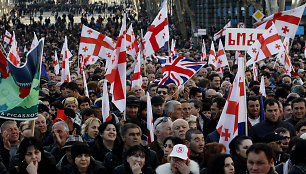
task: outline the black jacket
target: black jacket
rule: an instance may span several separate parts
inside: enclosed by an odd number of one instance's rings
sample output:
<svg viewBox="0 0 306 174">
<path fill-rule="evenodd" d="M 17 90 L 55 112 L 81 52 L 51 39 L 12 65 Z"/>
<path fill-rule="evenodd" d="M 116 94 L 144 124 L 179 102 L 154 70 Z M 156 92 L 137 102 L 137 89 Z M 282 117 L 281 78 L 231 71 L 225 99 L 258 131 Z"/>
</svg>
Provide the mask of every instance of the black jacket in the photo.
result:
<svg viewBox="0 0 306 174">
<path fill-rule="evenodd" d="M 102 163 L 97 161 L 92 158 L 90 160 L 90 164 L 86 173 L 87 174 L 100 174 L 100 173 L 102 174 L 107 173 L 105 168 L 102 164 Z M 80 174 L 80 172 L 78 170 L 76 165 L 74 164 L 69 164 L 63 167 L 62 168 L 61 172 L 63 173 L 61 174 Z"/>
</svg>

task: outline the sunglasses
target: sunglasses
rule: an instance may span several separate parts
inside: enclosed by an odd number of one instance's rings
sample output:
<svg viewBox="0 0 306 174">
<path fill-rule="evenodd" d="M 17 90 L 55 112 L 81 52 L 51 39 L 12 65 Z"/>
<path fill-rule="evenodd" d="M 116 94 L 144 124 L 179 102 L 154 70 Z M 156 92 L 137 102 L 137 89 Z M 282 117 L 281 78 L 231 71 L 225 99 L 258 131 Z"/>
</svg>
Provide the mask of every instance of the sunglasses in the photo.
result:
<svg viewBox="0 0 306 174">
<path fill-rule="evenodd" d="M 159 94 L 164 93 L 162 94 L 167 94 L 167 92 L 165 91 L 159 91 L 157 93 Z"/>
<path fill-rule="evenodd" d="M 167 122 L 172 118 L 168 117 L 163 117 L 160 121 L 159 119 L 159 123 L 158 121 L 155 127 L 157 127 L 160 123 L 165 122 Z"/>
</svg>

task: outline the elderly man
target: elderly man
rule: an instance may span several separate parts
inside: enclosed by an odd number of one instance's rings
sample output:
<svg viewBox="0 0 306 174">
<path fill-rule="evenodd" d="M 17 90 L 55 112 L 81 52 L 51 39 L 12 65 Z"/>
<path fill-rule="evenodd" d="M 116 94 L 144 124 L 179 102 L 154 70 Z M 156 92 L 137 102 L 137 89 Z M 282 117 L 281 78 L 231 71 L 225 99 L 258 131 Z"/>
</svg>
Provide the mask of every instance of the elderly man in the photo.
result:
<svg viewBox="0 0 306 174">
<path fill-rule="evenodd" d="M 58 121 L 60 122 L 56 122 L 52 127 L 52 133 L 54 144 L 47 148 L 46 150 L 50 152 L 55 158 L 56 162 L 60 162 L 58 161 L 65 155 L 65 151 L 62 148 L 65 144 L 69 136 L 69 128 L 67 124 L 63 121 Z"/>
<path fill-rule="evenodd" d="M 140 87 L 142 86 L 137 85 L 132 88 L 132 92 L 135 92 L 136 93 L 136 97 L 140 99 L 144 94 L 144 90 Z"/>
<path fill-rule="evenodd" d="M 149 146 L 151 150 L 155 151 L 159 161 L 161 161 L 164 154 L 163 151 L 164 151 L 164 147 L 163 145 L 165 138 L 166 138 L 172 135 L 172 133 L 171 126 L 172 122 L 170 117 L 159 117 L 154 123 L 154 127 L 156 138 Z"/>
<path fill-rule="evenodd" d="M 182 114 L 182 110 L 181 103 L 175 100 L 170 100 L 172 101 L 168 101 L 165 105 L 165 112 L 166 116 L 170 117 L 172 120 L 173 121 L 174 121 L 179 118 L 183 118 Z"/>
<path fill-rule="evenodd" d="M 186 133 L 189 129 L 189 125 L 187 121 L 183 119 L 178 119 L 174 121 L 173 122 L 171 126 L 172 131 L 174 136 L 179 138 L 183 140 L 184 143 L 186 137 Z"/>
<path fill-rule="evenodd" d="M 3 161 L 5 166 L 8 167 L 9 167 L 9 162 L 17 152 L 19 144 L 19 130 L 15 121 L 7 120 L 9 121 L 5 121 L 1 126 L 1 134 L 3 142 L 1 154 L 3 158 L 7 157 L 9 159 L 4 159 Z"/>
</svg>

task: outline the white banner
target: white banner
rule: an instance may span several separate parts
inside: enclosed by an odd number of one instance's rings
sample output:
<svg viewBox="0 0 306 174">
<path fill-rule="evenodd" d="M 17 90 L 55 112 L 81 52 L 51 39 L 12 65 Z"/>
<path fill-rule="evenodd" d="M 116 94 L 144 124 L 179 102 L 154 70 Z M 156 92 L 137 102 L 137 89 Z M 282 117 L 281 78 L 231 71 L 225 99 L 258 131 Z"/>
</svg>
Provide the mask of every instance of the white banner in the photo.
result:
<svg viewBox="0 0 306 174">
<path fill-rule="evenodd" d="M 228 50 L 248 50 L 248 47 L 252 45 L 262 34 L 265 30 L 260 29 L 242 28 L 227 28 L 225 32 L 226 32 L 225 39 L 225 49 Z"/>
</svg>

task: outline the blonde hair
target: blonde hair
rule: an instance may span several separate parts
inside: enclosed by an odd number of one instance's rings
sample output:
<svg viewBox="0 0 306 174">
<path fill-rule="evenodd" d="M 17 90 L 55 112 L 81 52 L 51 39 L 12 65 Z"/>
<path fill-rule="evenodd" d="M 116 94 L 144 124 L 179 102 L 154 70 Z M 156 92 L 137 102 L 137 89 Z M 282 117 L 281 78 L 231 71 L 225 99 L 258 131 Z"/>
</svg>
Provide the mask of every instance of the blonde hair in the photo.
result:
<svg viewBox="0 0 306 174">
<path fill-rule="evenodd" d="M 77 108 L 78 106 L 78 100 L 74 97 L 69 97 L 65 99 L 64 103 L 64 107 L 65 107 L 69 104 L 73 104 L 72 103 L 76 105 Z"/>
<path fill-rule="evenodd" d="M 90 125 L 95 121 L 96 121 L 100 124 L 98 125 L 101 125 L 101 122 L 98 118 L 94 117 L 90 117 L 92 118 L 88 118 L 82 126 L 81 134 L 84 135 L 88 130 L 89 125 Z"/>
</svg>

